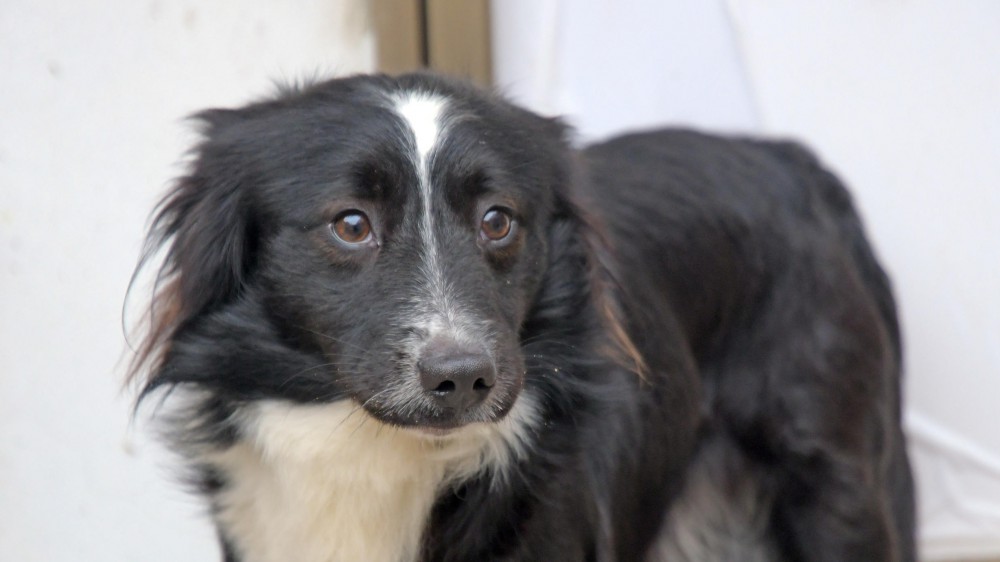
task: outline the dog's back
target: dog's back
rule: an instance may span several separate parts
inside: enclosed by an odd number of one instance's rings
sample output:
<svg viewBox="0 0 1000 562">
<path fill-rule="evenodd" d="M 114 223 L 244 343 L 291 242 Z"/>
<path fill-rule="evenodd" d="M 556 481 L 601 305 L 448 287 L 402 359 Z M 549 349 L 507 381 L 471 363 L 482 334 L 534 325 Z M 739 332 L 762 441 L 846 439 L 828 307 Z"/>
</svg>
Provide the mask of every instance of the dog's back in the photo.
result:
<svg viewBox="0 0 1000 562">
<path fill-rule="evenodd" d="M 719 138 L 688 131 L 658 131 L 617 138 L 585 150 L 591 184 L 585 196 L 610 238 L 629 331 L 652 368 L 651 392 L 676 383 L 656 378 L 656 373 L 677 373 L 680 361 L 668 342 L 682 332 L 697 372 L 702 430 L 685 483 L 663 525 L 654 554 L 666 560 L 913 560 L 912 484 L 900 428 L 900 343 L 894 303 L 885 274 L 876 263 L 846 189 L 808 153 L 796 144 Z"/>
</svg>

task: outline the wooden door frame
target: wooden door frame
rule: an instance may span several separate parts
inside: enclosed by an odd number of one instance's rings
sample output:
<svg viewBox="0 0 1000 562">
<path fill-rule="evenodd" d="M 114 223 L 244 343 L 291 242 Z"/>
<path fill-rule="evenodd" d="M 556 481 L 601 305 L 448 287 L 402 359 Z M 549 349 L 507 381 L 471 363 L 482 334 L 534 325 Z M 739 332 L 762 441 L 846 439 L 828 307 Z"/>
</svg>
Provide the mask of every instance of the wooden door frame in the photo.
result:
<svg viewBox="0 0 1000 562">
<path fill-rule="evenodd" d="M 377 67 L 379 71 L 395 74 L 424 68 L 469 79 L 480 85 L 489 86 L 492 82 L 491 38 L 490 29 L 490 0 L 371 0 L 370 7 L 375 34 Z"/>
</svg>

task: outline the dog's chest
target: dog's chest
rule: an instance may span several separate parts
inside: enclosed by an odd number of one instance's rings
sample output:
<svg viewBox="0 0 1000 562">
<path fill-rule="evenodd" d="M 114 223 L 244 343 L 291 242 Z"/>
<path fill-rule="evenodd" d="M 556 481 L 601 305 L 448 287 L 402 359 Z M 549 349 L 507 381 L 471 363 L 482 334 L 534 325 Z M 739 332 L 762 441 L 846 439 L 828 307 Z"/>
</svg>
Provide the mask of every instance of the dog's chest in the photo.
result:
<svg viewBox="0 0 1000 562">
<path fill-rule="evenodd" d="M 323 406 L 294 406 L 272 403 L 258 405 L 247 418 L 247 440 L 205 459 L 225 476 L 226 485 L 213 501 L 216 522 L 242 562 L 328 562 L 346 560 L 401 562 L 418 559 L 423 531 L 438 492 L 449 482 L 469 476 L 487 467 L 501 471 L 511 454 L 517 454 L 519 437 L 512 420 L 498 427 L 474 428 L 451 440 L 435 441 L 382 425 L 346 402 Z"/>
</svg>

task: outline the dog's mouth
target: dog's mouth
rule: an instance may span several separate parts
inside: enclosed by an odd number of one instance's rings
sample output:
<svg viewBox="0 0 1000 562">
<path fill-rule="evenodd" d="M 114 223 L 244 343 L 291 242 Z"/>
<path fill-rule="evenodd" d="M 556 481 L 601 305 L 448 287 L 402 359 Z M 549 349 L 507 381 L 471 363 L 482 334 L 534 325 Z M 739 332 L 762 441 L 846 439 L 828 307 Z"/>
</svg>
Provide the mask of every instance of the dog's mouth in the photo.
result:
<svg viewBox="0 0 1000 562">
<path fill-rule="evenodd" d="M 454 434 L 459 428 L 449 428 L 451 429 L 419 426 L 412 428 L 408 428 L 423 436 L 433 438 L 444 438 Z"/>
</svg>

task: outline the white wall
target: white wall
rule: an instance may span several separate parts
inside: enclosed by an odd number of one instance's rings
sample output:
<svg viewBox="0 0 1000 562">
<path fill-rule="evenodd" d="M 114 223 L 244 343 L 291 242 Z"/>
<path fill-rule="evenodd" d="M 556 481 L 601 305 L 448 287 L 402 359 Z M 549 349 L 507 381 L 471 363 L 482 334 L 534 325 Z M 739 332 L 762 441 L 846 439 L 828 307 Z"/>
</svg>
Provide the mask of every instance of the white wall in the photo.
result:
<svg viewBox="0 0 1000 562">
<path fill-rule="evenodd" d="M 607 0 L 583 3 L 564 0 L 509 0 L 494 3 L 496 79 L 511 95 L 539 111 L 568 115 L 587 139 L 641 125 L 677 123 L 795 137 L 809 142 L 852 187 L 877 249 L 895 281 L 906 340 L 907 423 L 918 478 L 923 555 L 928 559 L 1000 554 L 1000 433 L 995 414 L 1000 386 L 1000 156 L 1000 3 L 989 0 L 884 2 L 874 1 L 722 0 L 699 2 L 648 0 Z"/>
<path fill-rule="evenodd" d="M 678 123 L 729 129 L 754 129 L 759 122 L 723 5 L 716 2 L 620 1 L 579 2 L 550 0 L 506 0 L 493 3 L 494 73 L 500 88 L 513 98 L 539 112 L 568 116 L 583 139 L 599 138 L 624 129 Z"/>
<path fill-rule="evenodd" d="M 124 344 L 120 322 L 121 303 L 139 250 L 145 220 L 154 203 L 180 168 L 176 164 L 192 138 L 181 118 L 205 106 L 229 106 L 270 92 L 272 78 L 371 70 L 374 48 L 362 2 L 315 0 L 201 2 L 156 0 L 5 0 L 0 3 L 0 333 L 0 561 L 219 561 L 213 533 L 196 501 L 178 489 L 161 454 L 149 444 L 148 434 L 127 429 L 130 395 L 120 393 Z"/>
</svg>

